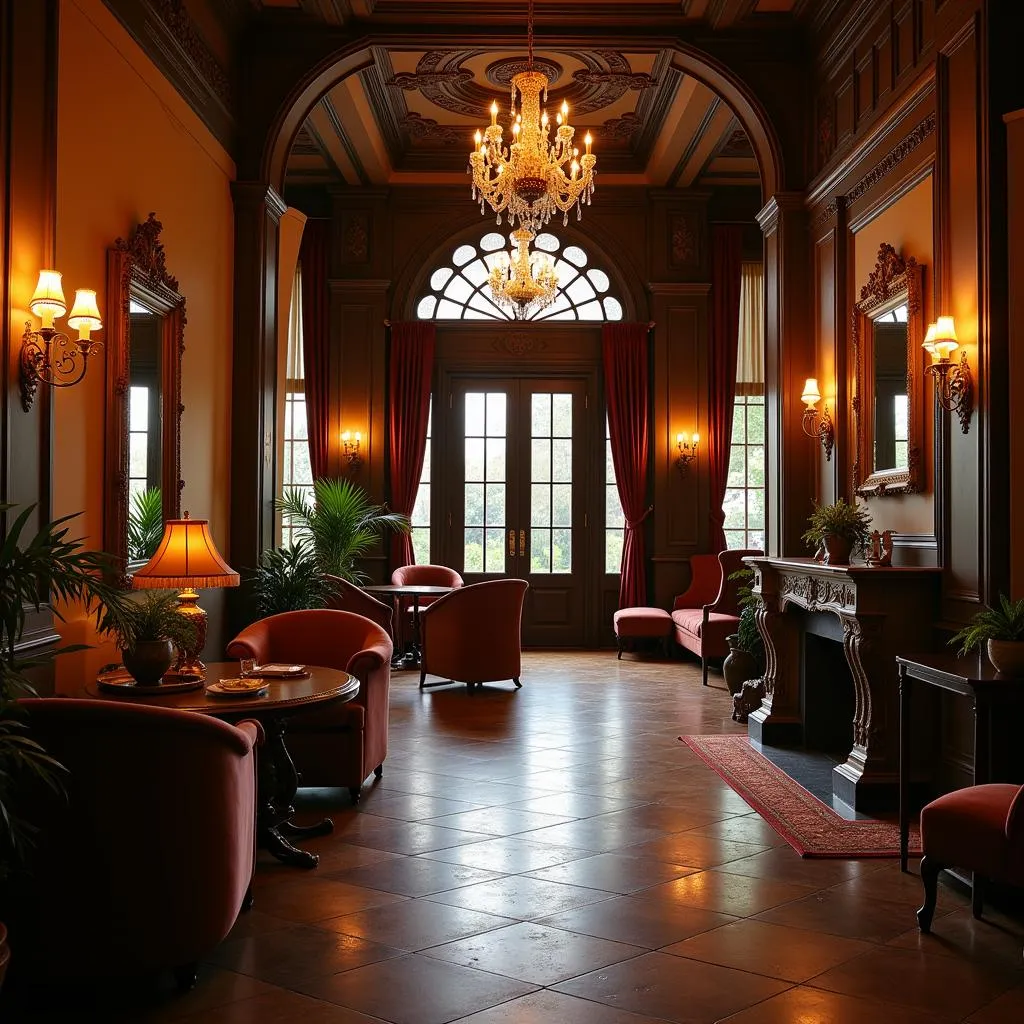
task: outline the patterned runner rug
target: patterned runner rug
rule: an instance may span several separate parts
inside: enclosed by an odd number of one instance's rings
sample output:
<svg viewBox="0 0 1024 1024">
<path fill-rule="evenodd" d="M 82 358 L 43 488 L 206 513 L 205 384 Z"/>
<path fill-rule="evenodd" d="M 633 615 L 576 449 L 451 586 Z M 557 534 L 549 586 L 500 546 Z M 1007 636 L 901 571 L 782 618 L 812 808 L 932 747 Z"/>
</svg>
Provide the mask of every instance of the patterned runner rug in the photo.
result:
<svg viewBox="0 0 1024 1024">
<path fill-rule="evenodd" d="M 739 735 L 680 736 L 691 749 L 752 807 L 803 857 L 838 858 L 897 857 L 899 853 L 899 832 L 897 820 L 847 820 L 819 800 L 753 747 L 745 736 Z M 912 824 L 910 835 L 910 854 L 920 855 L 920 840 L 916 824 Z"/>
</svg>

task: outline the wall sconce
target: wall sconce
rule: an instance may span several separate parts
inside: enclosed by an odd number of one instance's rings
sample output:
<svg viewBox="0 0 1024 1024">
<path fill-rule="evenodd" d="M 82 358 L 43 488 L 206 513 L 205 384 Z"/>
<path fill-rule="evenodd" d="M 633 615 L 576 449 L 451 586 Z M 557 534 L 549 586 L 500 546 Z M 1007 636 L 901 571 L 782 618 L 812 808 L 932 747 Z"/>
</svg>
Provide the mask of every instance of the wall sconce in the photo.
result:
<svg viewBox="0 0 1024 1024">
<path fill-rule="evenodd" d="M 681 476 L 686 477 L 689 465 L 697 456 L 700 437 L 699 433 L 695 433 L 691 436 L 683 432 L 677 434 L 676 443 L 679 453 L 676 464 Z"/>
<path fill-rule="evenodd" d="M 936 322 L 929 325 L 922 347 L 932 356 L 933 362 L 925 369 L 935 379 L 935 394 L 940 407 L 947 412 L 958 414 L 963 434 L 968 433 L 973 407 L 973 381 L 966 352 L 962 350 L 959 365 L 950 362 L 950 356 L 959 346 L 953 316 L 940 316 Z"/>
<path fill-rule="evenodd" d="M 78 339 L 74 341 L 54 328 L 54 320 L 64 315 L 66 308 L 59 271 L 41 270 L 36 288 L 29 305 L 32 312 L 41 319 L 40 329 L 33 331 L 31 321 L 26 321 L 20 352 L 20 385 L 22 406 L 26 413 L 30 409 L 40 382 L 53 387 L 69 387 L 79 382 L 85 375 L 89 356 L 94 349 L 102 347 L 102 343 L 91 338 L 90 333 L 102 328 L 95 291 L 78 288 L 67 326 L 78 331 Z"/>
<path fill-rule="evenodd" d="M 362 462 L 362 456 L 360 455 L 361 439 L 361 433 L 357 431 L 353 434 L 346 430 L 341 435 L 344 456 L 347 460 L 349 468 L 354 471 L 357 471 Z"/>
<path fill-rule="evenodd" d="M 819 417 L 816 407 L 821 398 L 817 380 L 813 378 L 807 378 L 805 383 L 801 399 L 805 404 L 802 423 L 804 433 L 808 436 L 816 438 L 820 440 L 826 456 L 826 461 L 830 461 L 835 439 L 835 428 L 826 402 Z"/>
</svg>

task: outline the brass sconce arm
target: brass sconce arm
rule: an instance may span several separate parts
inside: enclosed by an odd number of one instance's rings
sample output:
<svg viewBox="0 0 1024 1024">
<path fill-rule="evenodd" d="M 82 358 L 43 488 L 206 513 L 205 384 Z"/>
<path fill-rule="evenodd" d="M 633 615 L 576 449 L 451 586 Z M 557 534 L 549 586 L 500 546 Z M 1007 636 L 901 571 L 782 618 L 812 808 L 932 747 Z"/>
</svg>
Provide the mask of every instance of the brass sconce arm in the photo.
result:
<svg viewBox="0 0 1024 1024">
<path fill-rule="evenodd" d="M 966 352 L 962 351 L 959 365 L 947 359 L 938 361 L 927 367 L 927 372 L 934 377 L 936 399 L 942 409 L 949 413 L 955 413 L 960 422 L 962 432 L 967 435 L 973 410 L 973 379 L 970 369 Z"/>
<path fill-rule="evenodd" d="M 361 446 L 361 433 L 357 431 L 353 435 L 348 431 L 344 431 L 341 436 L 343 455 L 347 462 L 349 469 L 354 472 L 358 470 L 362 463 L 363 459 L 360 452 Z"/>
<path fill-rule="evenodd" d="M 697 457 L 700 439 L 700 435 L 696 433 L 691 436 L 684 433 L 679 433 L 675 442 L 679 453 L 675 463 L 681 476 L 685 477 L 688 472 L 689 466 Z"/>
<path fill-rule="evenodd" d="M 89 355 L 97 348 L 102 348 L 102 343 L 94 339 L 73 339 L 51 327 L 43 327 L 33 332 L 31 321 L 27 321 L 22 338 L 20 361 L 20 380 L 21 402 L 24 411 L 28 412 L 32 405 L 40 382 L 56 387 L 70 387 L 81 381 L 86 374 Z"/>
<path fill-rule="evenodd" d="M 807 436 L 819 439 L 826 455 L 826 461 L 830 461 L 835 441 L 835 429 L 827 403 L 820 416 L 815 408 L 805 408 L 802 420 L 803 431 Z"/>
</svg>

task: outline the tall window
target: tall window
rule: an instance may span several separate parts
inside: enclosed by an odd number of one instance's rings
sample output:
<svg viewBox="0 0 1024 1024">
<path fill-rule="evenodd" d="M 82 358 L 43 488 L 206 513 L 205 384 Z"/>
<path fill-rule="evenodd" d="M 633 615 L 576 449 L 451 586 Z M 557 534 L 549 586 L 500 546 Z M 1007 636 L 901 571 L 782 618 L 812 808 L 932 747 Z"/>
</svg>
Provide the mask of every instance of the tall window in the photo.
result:
<svg viewBox="0 0 1024 1024">
<path fill-rule="evenodd" d="M 428 416 L 426 443 L 423 465 L 415 502 L 410 518 L 412 529 L 411 537 L 414 553 L 415 564 L 429 564 L 431 551 L 430 515 L 431 507 L 431 451 L 432 429 L 432 399 L 431 399 Z"/>
<path fill-rule="evenodd" d="M 148 486 L 149 404 L 149 387 L 132 385 L 129 390 L 129 499 L 146 490 Z"/>
<path fill-rule="evenodd" d="M 606 415 L 605 435 L 605 573 L 616 574 L 620 573 L 624 539 L 625 519 L 618 492 L 610 439 L 610 426 Z"/>
<path fill-rule="evenodd" d="M 536 393 L 532 396 L 531 423 L 531 505 L 530 573 L 568 573 L 572 571 L 572 456 L 573 398 L 571 394 Z"/>
<path fill-rule="evenodd" d="M 304 386 L 301 285 L 301 267 L 297 265 L 294 279 L 289 314 L 283 430 L 283 456 L 281 482 L 282 491 L 291 489 L 312 492 L 313 482 L 309 451 Z M 281 529 L 281 544 L 288 546 L 298 539 L 299 529 L 282 518 Z"/>
<path fill-rule="evenodd" d="M 477 244 L 462 244 L 453 251 L 450 264 L 434 271 L 429 280 L 429 292 L 417 303 L 417 318 L 422 319 L 440 319 L 510 320 L 513 316 L 491 301 L 487 279 L 500 254 L 508 249 L 511 240 L 496 230 L 483 235 Z M 535 249 L 551 255 L 559 284 L 558 294 L 551 305 L 534 313 L 529 319 L 537 321 L 547 320 L 620 321 L 624 317 L 620 300 L 608 294 L 611 284 L 608 273 L 592 265 L 589 255 L 577 245 L 562 246 L 562 241 L 548 231 L 536 236 Z"/>
<path fill-rule="evenodd" d="M 763 269 L 761 263 L 745 263 L 742 267 L 736 391 L 728 478 L 724 502 L 726 543 L 729 548 L 764 548 L 765 528 L 765 444 L 763 338 L 764 304 Z"/>
</svg>

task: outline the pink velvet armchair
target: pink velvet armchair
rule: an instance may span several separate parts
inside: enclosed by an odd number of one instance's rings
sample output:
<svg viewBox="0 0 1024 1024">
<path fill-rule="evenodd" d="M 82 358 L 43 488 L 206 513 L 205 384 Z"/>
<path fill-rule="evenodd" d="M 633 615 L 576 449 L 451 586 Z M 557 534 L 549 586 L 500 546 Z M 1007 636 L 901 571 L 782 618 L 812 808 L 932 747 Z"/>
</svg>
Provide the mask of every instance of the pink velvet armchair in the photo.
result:
<svg viewBox="0 0 1024 1024">
<path fill-rule="evenodd" d="M 462 587 L 438 599 L 420 614 L 422 645 L 420 688 L 424 688 L 427 674 L 439 675 L 450 681 L 465 682 L 470 689 L 485 682 L 511 679 L 517 688 L 521 687 L 521 623 L 523 603 L 529 583 L 516 579 L 499 579 Z"/>
<path fill-rule="evenodd" d="M 234 658 L 251 657 L 262 663 L 291 663 L 317 665 L 345 670 L 360 679 L 360 692 L 351 702 L 330 704 L 323 708 L 289 717 L 287 745 L 299 773 L 301 787 L 347 787 L 354 802 L 358 802 L 363 782 L 371 772 L 380 779 L 387 752 L 390 673 L 390 661 L 393 649 L 391 639 L 381 626 L 361 615 L 331 608 L 281 613 L 258 621 L 242 630 L 227 647 L 227 654 Z"/>
<path fill-rule="evenodd" d="M 26 885 L 18 887 L 23 904 L 11 933 L 15 967 L 27 976 L 64 981 L 174 969 L 181 987 L 194 985 L 197 964 L 228 934 L 247 896 L 254 870 L 256 788 L 254 747 L 263 734 L 257 722 L 243 721 L 235 725 L 195 713 L 102 700 L 50 698 L 22 700 L 35 738 L 66 768 L 66 800 L 45 791 L 33 803 L 33 822 L 41 827 Z"/>
<path fill-rule="evenodd" d="M 730 549 L 715 555 L 705 554 L 692 556 L 690 560 L 692 576 L 691 584 L 685 593 L 675 598 L 672 614 L 676 643 L 700 657 L 703 685 L 708 685 L 709 659 L 723 659 L 728 653 L 726 637 L 736 630 L 739 620 L 739 582 L 728 578 L 731 574 L 744 567 L 743 557 L 763 554 L 759 549 Z"/>
</svg>

